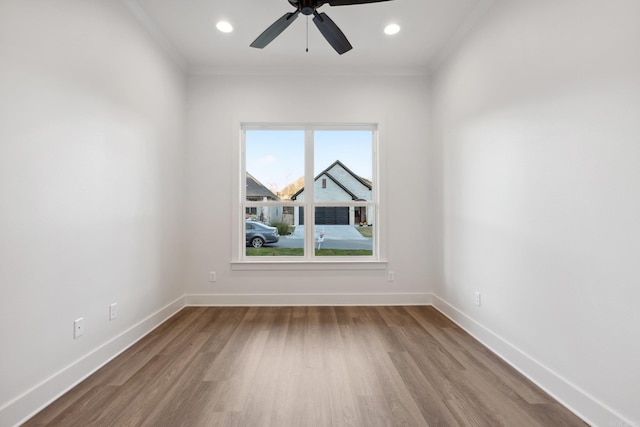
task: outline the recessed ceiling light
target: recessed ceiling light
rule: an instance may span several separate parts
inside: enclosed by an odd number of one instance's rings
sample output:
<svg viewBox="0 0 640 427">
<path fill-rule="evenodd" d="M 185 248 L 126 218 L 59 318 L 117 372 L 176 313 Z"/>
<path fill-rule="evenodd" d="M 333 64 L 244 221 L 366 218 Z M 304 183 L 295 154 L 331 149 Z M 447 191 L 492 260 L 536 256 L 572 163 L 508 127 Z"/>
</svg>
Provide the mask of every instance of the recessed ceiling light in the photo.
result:
<svg viewBox="0 0 640 427">
<path fill-rule="evenodd" d="M 229 33 L 233 31 L 233 29 L 232 25 L 228 22 L 224 21 L 221 21 L 216 24 L 216 28 L 220 31 L 224 33 Z"/>
<path fill-rule="evenodd" d="M 389 35 L 393 35 L 398 33 L 400 30 L 400 26 L 396 24 L 390 24 L 386 26 L 384 30 L 385 34 Z"/>
</svg>

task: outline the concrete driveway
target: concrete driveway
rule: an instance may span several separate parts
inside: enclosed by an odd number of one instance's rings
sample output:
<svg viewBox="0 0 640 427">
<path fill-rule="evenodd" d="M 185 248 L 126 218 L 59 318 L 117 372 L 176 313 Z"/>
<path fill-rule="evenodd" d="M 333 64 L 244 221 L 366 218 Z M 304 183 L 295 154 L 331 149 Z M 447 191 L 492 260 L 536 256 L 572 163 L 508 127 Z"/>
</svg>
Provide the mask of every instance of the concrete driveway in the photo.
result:
<svg viewBox="0 0 640 427">
<path fill-rule="evenodd" d="M 371 240 L 364 237 L 358 232 L 354 226 L 348 225 L 316 225 L 316 236 L 321 232 L 325 233 L 324 240 Z M 304 233 L 304 226 L 298 225 L 293 233 L 285 238 L 289 239 L 303 239 Z"/>
</svg>

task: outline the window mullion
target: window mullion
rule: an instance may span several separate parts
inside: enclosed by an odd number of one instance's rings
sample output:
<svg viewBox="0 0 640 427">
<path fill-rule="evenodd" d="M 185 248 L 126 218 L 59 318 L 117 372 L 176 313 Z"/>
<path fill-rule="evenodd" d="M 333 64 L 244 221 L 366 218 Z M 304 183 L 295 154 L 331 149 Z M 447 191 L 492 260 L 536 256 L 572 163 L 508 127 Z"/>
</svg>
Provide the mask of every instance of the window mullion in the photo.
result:
<svg viewBox="0 0 640 427">
<path fill-rule="evenodd" d="M 305 205 L 304 209 L 305 219 L 305 253 L 307 258 L 313 258 L 315 245 L 314 226 L 314 219 L 315 215 L 313 202 L 314 198 L 314 133 L 313 129 L 307 128 L 305 131 L 305 175 L 304 184 L 305 192 L 304 199 Z"/>
</svg>

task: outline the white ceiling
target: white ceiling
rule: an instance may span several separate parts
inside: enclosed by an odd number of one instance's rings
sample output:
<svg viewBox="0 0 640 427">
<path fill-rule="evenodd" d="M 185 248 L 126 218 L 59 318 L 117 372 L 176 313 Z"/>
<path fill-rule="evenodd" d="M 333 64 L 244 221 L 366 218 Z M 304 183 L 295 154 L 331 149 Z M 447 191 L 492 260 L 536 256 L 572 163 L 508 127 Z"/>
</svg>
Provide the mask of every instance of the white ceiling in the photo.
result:
<svg viewBox="0 0 640 427">
<path fill-rule="evenodd" d="M 284 14 L 296 10 L 285 0 L 123 0 L 146 27 L 192 72 L 255 74 L 269 73 L 388 74 L 416 74 L 425 73 L 433 61 L 472 24 L 478 14 L 487 8 L 489 0 L 395 0 L 379 3 L 334 7 L 325 4 L 318 10 L 329 15 L 342 30 L 354 48 L 340 57 L 324 39 L 310 19 L 308 23 L 309 53 L 305 53 L 307 16 L 302 15 L 272 43 L 262 50 L 249 47 L 250 43 L 265 29 Z M 214 25 L 220 20 L 230 21 L 235 30 L 229 34 L 220 33 Z M 384 27 L 392 22 L 400 25 L 402 29 L 396 36 L 386 36 L 383 32 Z"/>
</svg>

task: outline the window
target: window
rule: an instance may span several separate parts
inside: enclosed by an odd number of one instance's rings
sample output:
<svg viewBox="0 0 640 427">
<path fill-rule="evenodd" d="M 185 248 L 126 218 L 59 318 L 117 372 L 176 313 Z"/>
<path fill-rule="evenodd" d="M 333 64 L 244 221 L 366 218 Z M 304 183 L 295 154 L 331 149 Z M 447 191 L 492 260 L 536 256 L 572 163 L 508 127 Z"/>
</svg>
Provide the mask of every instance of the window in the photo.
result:
<svg viewBox="0 0 640 427">
<path fill-rule="evenodd" d="M 379 213 L 377 154 L 377 125 L 363 125 L 322 126 L 318 125 L 292 126 L 243 124 L 241 128 L 241 151 L 240 204 L 238 211 L 244 213 L 245 227 L 238 227 L 238 261 L 280 262 L 285 261 L 379 261 L 379 224 L 375 221 Z"/>
</svg>

